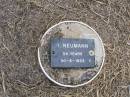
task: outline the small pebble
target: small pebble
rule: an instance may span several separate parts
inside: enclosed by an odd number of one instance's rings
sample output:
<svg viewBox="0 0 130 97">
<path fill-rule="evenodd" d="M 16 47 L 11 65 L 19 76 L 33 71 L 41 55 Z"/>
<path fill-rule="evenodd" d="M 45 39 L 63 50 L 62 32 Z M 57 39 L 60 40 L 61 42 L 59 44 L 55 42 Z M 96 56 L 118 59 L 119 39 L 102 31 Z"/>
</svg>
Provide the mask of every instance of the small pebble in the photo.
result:
<svg viewBox="0 0 130 97">
<path fill-rule="evenodd" d="M 129 45 L 130 47 L 130 39 L 127 43 L 127 45 Z"/>
</svg>

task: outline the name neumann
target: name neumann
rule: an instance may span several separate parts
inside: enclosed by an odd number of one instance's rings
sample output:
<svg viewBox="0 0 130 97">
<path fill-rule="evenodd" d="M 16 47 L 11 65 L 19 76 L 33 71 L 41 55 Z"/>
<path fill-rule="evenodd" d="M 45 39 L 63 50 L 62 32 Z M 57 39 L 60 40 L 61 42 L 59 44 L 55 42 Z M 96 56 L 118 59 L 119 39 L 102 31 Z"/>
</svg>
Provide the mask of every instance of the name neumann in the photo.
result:
<svg viewBox="0 0 130 97">
<path fill-rule="evenodd" d="M 88 44 L 77 44 L 73 43 L 75 44 L 67 43 L 63 43 L 62 46 L 64 48 L 88 48 Z"/>
</svg>

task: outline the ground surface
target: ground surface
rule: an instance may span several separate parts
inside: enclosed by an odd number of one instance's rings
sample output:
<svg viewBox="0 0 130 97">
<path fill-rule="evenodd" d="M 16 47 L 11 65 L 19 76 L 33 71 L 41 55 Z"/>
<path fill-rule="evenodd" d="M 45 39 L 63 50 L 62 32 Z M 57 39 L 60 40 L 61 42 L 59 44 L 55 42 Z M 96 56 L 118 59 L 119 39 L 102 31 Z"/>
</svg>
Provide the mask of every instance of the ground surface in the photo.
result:
<svg viewBox="0 0 130 97">
<path fill-rule="evenodd" d="M 129 44 L 130 36 L 130 0 L 0 0 L 0 97 L 128 97 L 128 90 L 126 86 L 130 84 L 130 48 Z M 101 72 L 97 78 L 89 84 L 83 87 L 73 89 L 60 87 L 54 84 L 47 79 L 42 72 L 39 66 L 37 55 L 37 49 L 39 45 L 40 40 L 45 31 L 50 27 L 55 24 L 64 20 L 74 20 L 81 21 L 88 24 L 97 31 L 103 40 L 105 46 L 106 54 L 106 58 L 104 66 Z"/>
</svg>

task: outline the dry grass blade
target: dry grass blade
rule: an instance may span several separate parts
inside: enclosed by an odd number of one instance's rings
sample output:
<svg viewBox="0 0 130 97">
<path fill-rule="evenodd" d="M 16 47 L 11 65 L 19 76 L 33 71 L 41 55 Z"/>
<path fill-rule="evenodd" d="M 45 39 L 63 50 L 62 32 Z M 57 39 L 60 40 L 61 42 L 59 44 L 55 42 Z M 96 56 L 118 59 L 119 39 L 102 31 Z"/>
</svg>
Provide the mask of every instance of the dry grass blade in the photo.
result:
<svg viewBox="0 0 130 97">
<path fill-rule="evenodd" d="M 2 79 L 2 85 L 5 96 L 8 97 L 6 90 L 5 84 L 5 80 L 4 76 L 6 75 L 4 73 L 1 69 Z"/>
<path fill-rule="evenodd" d="M 3 43 L 4 48 L 10 53 L 10 51 L 8 47 Z"/>
</svg>

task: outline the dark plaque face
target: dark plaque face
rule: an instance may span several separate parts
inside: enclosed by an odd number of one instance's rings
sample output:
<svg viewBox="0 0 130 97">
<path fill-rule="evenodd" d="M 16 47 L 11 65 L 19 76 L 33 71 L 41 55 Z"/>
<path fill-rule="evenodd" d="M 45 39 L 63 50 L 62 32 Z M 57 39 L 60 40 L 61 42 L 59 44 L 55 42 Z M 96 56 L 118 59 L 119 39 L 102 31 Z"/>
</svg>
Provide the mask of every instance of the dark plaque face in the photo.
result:
<svg viewBox="0 0 130 97">
<path fill-rule="evenodd" d="M 94 39 L 78 39 L 62 38 L 55 38 L 51 40 L 51 67 L 56 68 L 91 68 L 95 67 L 95 46 Z"/>
</svg>

